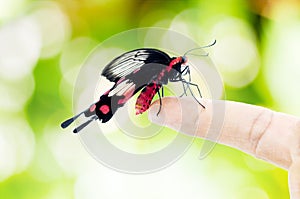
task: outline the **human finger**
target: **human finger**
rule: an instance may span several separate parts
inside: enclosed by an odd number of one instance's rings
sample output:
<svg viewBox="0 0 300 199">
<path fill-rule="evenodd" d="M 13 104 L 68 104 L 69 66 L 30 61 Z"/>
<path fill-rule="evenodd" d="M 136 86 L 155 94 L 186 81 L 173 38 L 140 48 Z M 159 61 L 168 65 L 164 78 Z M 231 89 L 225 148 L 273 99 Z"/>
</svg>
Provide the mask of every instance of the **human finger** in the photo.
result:
<svg viewBox="0 0 300 199">
<path fill-rule="evenodd" d="M 220 130 L 218 140 L 212 140 L 241 150 L 262 159 L 266 160 L 286 169 L 290 167 L 292 162 L 291 155 L 291 143 L 297 133 L 296 125 L 299 125 L 299 118 L 289 115 L 273 111 L 269 109 L 257 106 L 237 102 L 218 100 L 202 99 L 201 102 L 205 106 L 204 110 L 193 98 L 187 97 L 180 98 L 170 97 L 162 98 L 162 105 L 161 114 L 156 114 L 159 107 L 159 102 L 154 102 L 149 109 L 149 119 L 155 123 L 166 126 L 186 134 L 203 138 L 208 138 L 207 133 L 210 128 L 219 129 L 211 125 L 212 118 L 218 116 L 213 114 L 216 107 L 220 107 L 220 103 L 224 105 L 224 118 Z"/>
</svg>

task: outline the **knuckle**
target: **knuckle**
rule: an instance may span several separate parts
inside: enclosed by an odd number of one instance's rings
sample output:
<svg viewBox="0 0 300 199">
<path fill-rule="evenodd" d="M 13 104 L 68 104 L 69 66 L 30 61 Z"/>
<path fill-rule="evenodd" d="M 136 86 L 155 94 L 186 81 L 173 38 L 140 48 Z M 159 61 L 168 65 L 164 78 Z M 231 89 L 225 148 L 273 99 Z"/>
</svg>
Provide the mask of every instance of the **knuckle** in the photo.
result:
<svg viewBox="0 0 300 199">
<path fill-rule="evenodd" d="M 294 133 L 292 139 L 292 147 L 291 151 L 292 155 L 294 158 L 299 157 L 300 157 L 300 119 L 298 119 L 295 124 Z"/>
<path fill-rule="evenodd" d="M 298 138 L 300 138 L 300 119 L 297 119 L 295 127 L 295 131 L 298 136 Z M 299 141 L 300 141 L 300 140 L 299 140 Z"/>
<path fill-rule="evenodd" d="M 255 153 L 256 155 L 257 149 L 258 147 L 262 138 L 267 131 L 272 121 L 273 116 L 274 112 L 268 109 L 263 109 L 260 114 L 257 115 L 254 119 L 251 126 L 249 136 L 250 134 L 249 140 L 252 147 L 252 149 Z"/>
</svg>

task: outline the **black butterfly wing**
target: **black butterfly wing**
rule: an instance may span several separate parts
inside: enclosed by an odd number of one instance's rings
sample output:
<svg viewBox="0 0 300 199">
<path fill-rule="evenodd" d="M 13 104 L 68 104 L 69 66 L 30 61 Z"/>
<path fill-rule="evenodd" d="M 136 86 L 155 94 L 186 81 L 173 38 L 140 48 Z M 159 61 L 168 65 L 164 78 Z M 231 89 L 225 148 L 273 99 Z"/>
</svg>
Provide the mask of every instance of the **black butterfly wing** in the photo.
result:
<svg viewBox="0 0 300 199">
<path fill-rule="evenodd" d="M 109 80 L 117 83 L 121 78 L 125 78 L 133 81 L 138 76 L 142 77 L 146 82 L 151 80 L 155 75 L 160 72 L 162 66 L 158 65 L 164 65 L 166 66 L 170 64 L 171 58 L 165 53 L 161 51 L 156 49 L 146 48 L 141 48 L 143 49 L 138 49 L 127 52 L 119 56 L 110 62 L 103 70 L 101 75 L 105 76 Z"/>
<path fill-rule="evenodd" d="M 157 49 L 143 48 L 141 49 L 137 49 L 123 54 L 111 61 L 103 70 L 101 75 L 105 76 L 109 80 L 115 83 L 113 87 L 100 97 L 99 101 L 86 110 L 62 123 L 61 125 L 64 129 L 71 124 L 76 119 L 82 114 L 84 113 L 86 117 L 94 116 L 89 120 L 78 127 L 73 132 L 77 133 L 91 122 L 94 120 L 99 119 L 104 123 L 110 120 L 116 110 L 124 105 L 134 94 L 140 90 L 152 80 L 171 62 L 171 58 L 165 53 Z"/>
<path fill-rule="evenodd" d="M 159 75 L 163 69 L 167 67 L 171 61 L 171 58 L 165 53 L 161 51 L 154 49 L 135 49 L 137 50 L 130 51 L 123 54 L 113 60 L 103 69 L 102 74 L 104 76 L 110 81 L 115 82 L 114 86 L 110 89 L 108 93 L 102 95 L 96 105 L 97 116 L 104 122 L 108 121 L 118 109 L 124 105 L 131 97 L 147 85 Z M 99 110 L 103 105 L 107 105 L 110 111 L 105 114 Z"/>
</svg>

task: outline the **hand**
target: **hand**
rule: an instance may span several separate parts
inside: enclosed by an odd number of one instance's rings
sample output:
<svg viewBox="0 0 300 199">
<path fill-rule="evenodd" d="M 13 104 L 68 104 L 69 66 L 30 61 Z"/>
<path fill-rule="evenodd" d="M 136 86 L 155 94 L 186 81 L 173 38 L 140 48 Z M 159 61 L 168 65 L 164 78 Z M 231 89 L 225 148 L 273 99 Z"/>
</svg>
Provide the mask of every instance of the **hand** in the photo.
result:
<svg viewBox="0 0 300 199">
<path fill-rule="evenodd" d="M 300 199 L 300 118 L 277 112 L 261 107 L 242 103 L 227 101 L 202 99 L 201 103 L 207 108 L 203 109 L 192 97 L 179 98 L 167 97 L 162 99 L 162 107 L 161 112 L 157 117 L 157 113 L 159 106 L 158 100 L 152 104 L 149 110 L 149 119 L 155 123 L 169 127 L 176 130 L 180 129 L 181 132 L 189 135 L 206 138 L 207 129 L 211 128 L 210 123 L 213 116 L 212 111 L 215 106 L 223 103 L 225 110 L 224 121 L 217 142 L 233 147 L 277 165 L 289 171 L 289 181 L 290 197 L 293 199 Z"/>
</svg>

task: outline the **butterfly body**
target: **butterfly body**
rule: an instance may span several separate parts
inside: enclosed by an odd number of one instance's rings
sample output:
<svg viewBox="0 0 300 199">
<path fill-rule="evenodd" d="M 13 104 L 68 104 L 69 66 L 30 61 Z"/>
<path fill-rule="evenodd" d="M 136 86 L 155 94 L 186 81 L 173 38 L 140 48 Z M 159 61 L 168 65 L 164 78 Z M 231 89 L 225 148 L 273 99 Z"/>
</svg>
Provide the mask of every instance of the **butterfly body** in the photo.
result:
<svg viewBox="0 0 300 199">
<path fill-rule="evenodd" d="M 161 85 L 157 84 L 156 82 L 152 82 L 143 89 L 138 97 L 135 105 L 136 115 L 141 114 L 147 110 L 148 110 L 149 107 L 151 103 L 153 98 L 157 92 L 159 92 L 160 87 L 161 89 Z"/>
<path fill-rule="evenodd" d="M 180 68 L 182 57 L 170 59 L 172 61 L 167 65 L 163 65 L 159 62 L 158 65 L 150 63 L 147 68 L 137 69 L 132 73 L 128 75 L 118 79 L 113 79 L 116 81 L 114 86 L 100 97 L 99 101 L 95 105 L 95 113 L 102 123 L 109 121 L 115 112 L 125 104 L 131 97 L 142 89 L 142 90 L 137 99 L 135 106 L 136 114 L 141 114 L 146 111 L 149 107 L 153 99 L 157 92 L 159 92 L 160 88 L 168 83 L 168 80 L 173 78 L 180 73 L 179 66 Z M 117 90 L 112 95 L 112 91 L 116 90 L 120 87 L 122 88 L 126 86 L 126 84 L 129 88 L 119 96 Z M 151 79 L 149 77 L 149 73 L 153 73 Z M 104 69 L 102 75 L 106 73 L 107 70 Z M 145 81 L 145 77 L 148 77 L 147 81 Z M 90 109 L 90 111 L 94 111 L 94 109 Z M 176 68 L 175 71 L 171 69 Z M 131 83 L 134 82 L 134 84 Z"/>
<path fill-rule="evenodd" d="M 140 91 L 140 93 L 135 104 L 136 114 L 140 114 L 146 111 L 149 107 L 155 95 L 158 93 L 160 100 L 160 105 L 162 105 L 161 100 L 160 89 L 170 81 L 175 82 L 182 81 L 185 95 L 186 93 L 185 83 L 189 89 L 189 82 L 183 79 L 182 76 L 184 72 L 189 74 L 189 67 L 184 65 L 187 61 L 186 56 L 172 57 L 172 58 L 164 52 L 156 49 L 146 48 L 142 48 L 127 52 L 113 59 L 103 70 L 101 75 L 105 77 L 110 81 L 115 83 L 111 89 L 104 93 L 96 103 L 91 105 L 88 109 L 62 123 L 61 125 L 64 129 L 71 124 L 77 117 L 83 113 L 87 117 L 91 117 L 88 121 L 76 128 L 73 132 L 77 132 L 89 124 L 91 121 L 99 119 L 103 123 L 109 121 L 118 109 L 122 107 L 130 98 Z"/>
</svg>

